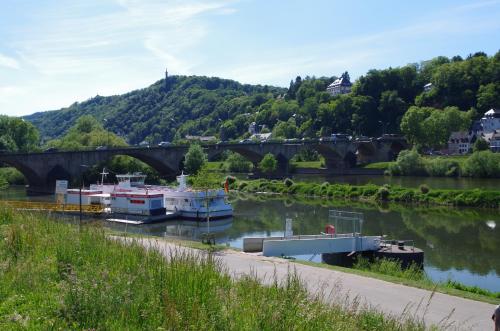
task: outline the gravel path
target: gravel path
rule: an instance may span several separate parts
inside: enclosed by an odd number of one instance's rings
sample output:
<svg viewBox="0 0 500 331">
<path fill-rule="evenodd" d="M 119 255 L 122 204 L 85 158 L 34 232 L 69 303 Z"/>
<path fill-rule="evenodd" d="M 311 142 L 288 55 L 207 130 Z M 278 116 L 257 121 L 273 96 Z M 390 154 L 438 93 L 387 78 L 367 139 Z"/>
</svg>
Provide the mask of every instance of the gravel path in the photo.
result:
<svg viewBox="0 0 500 331">
<path fill-rule="evenodd" d="M 321 292 L 329 295 L 324 298 L 328 300 L 342 299 L 357 300 L 361 303 L 390 315 L 399 316 L 403 314 L 409 314 L 424 319 L 426 325 L 437 325 L 453 330 L 489 330 L 493 328 L 491 315 L 495 307 L 494 305 L 412 287 L 392 283 L 376 279 L 318 267 L 309 266 L 282 259 L 229 250 L 215 253 L 227 268 L 230 275 L 236 278 L 242 275 L 251 273 L 256 276 L 265 284 L 269 284 L 277 277 L 278 281 L 285 279 L 290 271 L 295 271 L 311 293 Z M 157 249 L 167 257 L 174 250 L 191 253 L 202 252 L 195 249 L 179 246 L 161 239 L 151 238 L 132 238 L 113 237 L 127 241 L 134 240 L 145 247 Z"/>
</svg>

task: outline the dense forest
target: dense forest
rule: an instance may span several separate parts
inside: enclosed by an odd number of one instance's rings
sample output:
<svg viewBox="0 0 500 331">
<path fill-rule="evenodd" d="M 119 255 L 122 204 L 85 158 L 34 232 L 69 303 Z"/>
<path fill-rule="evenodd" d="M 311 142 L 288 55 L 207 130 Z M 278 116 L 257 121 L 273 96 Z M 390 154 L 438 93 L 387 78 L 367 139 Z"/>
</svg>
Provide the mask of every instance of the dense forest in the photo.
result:
<svg viewBox="0 0 500 331">
<path fill-rule="evenodd" d="M 223 141 L 248 137 L 249 124 L 254 122 L 265 131 L 272 131 L 274 137 L 293 138 L 323 136 L 338 132 L 371 136 L 387 133 L 404 133 L 418 143 L 411 124 L 414 119 L 437 126 L 445 118 L 450 118 L 448 130 L 463 128 L 490 108 L 500 106 L 500 51 L 491 57 L 480 51 L 464 59 L 460 56 L 435 58 L 431 60 L 396 68 L 369 71 L 354 82 L 351 94 L 332 97 L 325 89 L 337 77 L 297 77 L 291 81 L 288 89 L 279 87 L 246 85 L 230 80 L 195 76 L 169 76 L 144 89 L 133 91 L 127 94 L 107 97 L 97 96 L 89 100 L 59 110 L 37 113 L 24 117 L 38 128 L 44 141 L 60 137 L 83 115 L 91 115 L 101 122 L 104 128 L 120 136 L 130 144 L 136 144 L 144 140 L 153 143 L 182 140 L 186 135 L 214 135 Z M 453 120 L 460 111 L 466 113 L 461 122 Z M 432 89 L 425 91 L 423 86 L 432 82 Z M 427 132 L 427 127 L 419 127 L 419 131 Z M 403 118 L 410 107 L 413 111 Z"/>
</svg>

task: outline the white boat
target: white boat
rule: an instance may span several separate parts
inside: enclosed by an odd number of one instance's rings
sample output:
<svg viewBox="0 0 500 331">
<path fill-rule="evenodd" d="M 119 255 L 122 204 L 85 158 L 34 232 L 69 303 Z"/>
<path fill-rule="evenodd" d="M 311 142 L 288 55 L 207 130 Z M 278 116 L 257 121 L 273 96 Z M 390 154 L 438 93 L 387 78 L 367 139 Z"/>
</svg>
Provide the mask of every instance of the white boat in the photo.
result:
<svg viewBox="0 0 500 331">
<path fill-rule="evenodd" d="M 216 189 L 198 190 L 187 187 L 186 180 L 188 176 L 182 174 L 176 178 L 180 186 L 174 189 L 169 189 L 164 191 L 165 204 L 165 208 L 169 211 L 179 212 L 179 215 L 184 218 L 202 220 L 217 219 L 233 216 L 233 209 L 231 205 L 227 200 L 225 189 Z"/>
<path fill-rule="evenodd" d="M 140 173 L 117 175 L 118 184 L 103 184 L 105 172 L 103 171 L 100 183 L 90 185 L 89 189 L 81 189 L 82 205 L 91 204 L 101 204 L 105 210 L 122 219 L 128 219 L 129 214 L 133 219 L 137 215 L 146 217 L 145 222 L 149 220 L 163 220 L 174 216 L 198 220 L 206 220 L 231 217 L 233 213 L 232 206 L 226 201 L 226 192 L 222 189 L 196 190 L 188 187 L 186 183 L 187 176 L 183 174 L 177 177 L 179 187 L 173 187 L 153 185 L 145 185 L 146 176 Z M 65 203 L 80 204 L 80 189 L 68 189 L 65 198 Z"/>
</svg>

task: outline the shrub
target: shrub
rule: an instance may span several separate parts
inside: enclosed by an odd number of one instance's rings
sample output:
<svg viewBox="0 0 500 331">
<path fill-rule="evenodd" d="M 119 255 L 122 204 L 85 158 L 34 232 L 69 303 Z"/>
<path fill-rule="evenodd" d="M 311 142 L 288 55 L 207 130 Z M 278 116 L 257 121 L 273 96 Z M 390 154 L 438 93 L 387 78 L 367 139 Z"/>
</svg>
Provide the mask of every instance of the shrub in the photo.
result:
<svg viewBox="0 0 500 331">
<path fill-rule="evenodd" d="M 266 173 L 270 173 L 274 172 L 277 168 L 277 161 L 274 155 L 270 153 L 269 153 L 264 156 L 264 157 L 259 164 L 259 168 L 262 172 Z"/>
<path fill-rule="evenodd" d="M 465 162 L 463 171 L 463 175 L 473 177 L 500 177 L 500 154 L 496 154 L 490 151 L 481 151 L 477 152 L 474 152 Z"/>
<path fill-rule="evenodd" d="M 477 139 L 473 146 L 473 151 L 475 152 L 489 150 L 490 147 L 488 143 L 485 139 L 481 138 Z"/>
<path fill-rule="evenodd" d="M 390 192 L 388 188 L 384 186 L 382 187 L 380 187 L 377 193 L 377 198 L 382 201 L 387 201 L 389 198 Z"/>
<path fill-rule="evenodd" d="M 287 178 L 284 180 L 284 184 L 286 187 L 290 187 L 294 184 L 293 180 L 289 179 L 291 178 Z"/>
<path fill-rule="evenodd" d="M 459 172 L 460 166 L 457 161 L 438 157 L 438 158 L 427 160 L 425 163 L 425 169 L 428 175 L 433 176 L 438 176 L 455 177 L 459 175 L 460 170 Z"/>
<path fill-rule="evenodd" d="M 399 154 L 397 159 L 395 163 L 390 165 L 388 169 L 389 173 L 393 175 L 422 175 L 426 174 L 424 163 L 424 161 L 416 150 L 404 150 Z"/>
<path fill-rule="evenodd" d="M 228 184 L 230 184 L 230 185 L 236 182 L 236 177 L 232 176 L 226 176 L 226 181 L 227 179 Z"/>
<path fill-rule="evenodd" d="M 227 166 L 227 170 L 231 172 L 240 172 L 247 173 L 251 171 L 253 164 L 243 156 L 237 153 L 231 153 L 228 157 L 226 161 Z"/>
<path fill-rule="evenodd" d="M 429 188 L 426 184 L 421 184 L 419 188 L 422 194 L 426 194 L 428 193 L 430 189 Z"/>
</svg>

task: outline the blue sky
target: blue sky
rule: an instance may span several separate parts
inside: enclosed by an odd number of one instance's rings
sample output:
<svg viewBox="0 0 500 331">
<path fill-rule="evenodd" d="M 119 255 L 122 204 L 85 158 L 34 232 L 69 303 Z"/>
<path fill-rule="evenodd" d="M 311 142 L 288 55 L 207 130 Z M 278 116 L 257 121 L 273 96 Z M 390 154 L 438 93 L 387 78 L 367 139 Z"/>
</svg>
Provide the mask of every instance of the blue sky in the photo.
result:
<svg viewBox="0 0 500 331">
<path fill-rule="evenodd" d="M 426 60 L 439 55 L 452 56 L 458 54 L 463 56 L 480 50 L 492 55 L 500 48 L 500 0 L 455 1 L 355 1 L 211 0 L 207 1 L 131 0 L 1 0 L 0 5 L 0 114 L 18 116 L 45 110 L 57 109 L 94 96 L 118 94 L 147 86 L 162 78 L 166 66 L 170 74 L 204 75 L 235 79 L 241 82 L 288 86 L 289 81 L 297 75 L 333 76 L 347 70 L 354 79 L 372 68 L 383 68 Z"/>
</svg>

